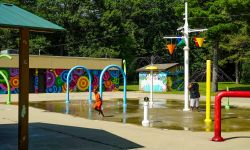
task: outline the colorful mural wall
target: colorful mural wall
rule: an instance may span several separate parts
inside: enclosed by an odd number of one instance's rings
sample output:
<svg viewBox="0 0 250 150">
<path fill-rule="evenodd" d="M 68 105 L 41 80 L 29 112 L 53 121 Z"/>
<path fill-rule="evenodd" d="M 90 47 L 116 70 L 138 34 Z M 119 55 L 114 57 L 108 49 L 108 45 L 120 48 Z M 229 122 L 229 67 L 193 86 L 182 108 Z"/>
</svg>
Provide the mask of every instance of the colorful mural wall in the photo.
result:
<svg viewBox="0 0 250 150">
<path fill-rule="evenodd" d="M 64 92 L 66 91 L 66 87 L 67 73 L 68 75 L 69 70 L 56 69 L 52 70 L 47 70 L 46 75 L 46 92 L 49 93 L 57 93 Z M 74 92 L 81 91 L 87 91 L 88 89 L 89 81 L 88 76 L 85 70 L 81 69 L 75 69 L 69 78 L 70 84 L 69 86 L 71 91 L 76 91 Z M 104 82 L 103 89 L 105 89 L 105 91 L 115 91 L 119 90 L 119 71 L 117 70 L 109 70 L 111 71 L 106 71 L 103 78 Z M 91 70 L 92 78 L 93 78 L 92 87 L 94 88 L 98 87 L 101 70 Z"/>
<path fill-rule="evenodd" d="M 171 91 L 172 89 L 176 89 L 180 91 L 183 90 L 184 83 L 183 70 L 177 70 L 177 69 L 173 72 L 168 71 L 155 73 L 153 75 L 153 85 L 154 83 L 153 90 L 155 92 L 160 92 Z M 151 76 L 149 72 L 140 72 L 139 75 L 139 90 L 148 92 L 150 91 L 151 81 Z"/>
<path fill-rule="evenodd" d="M 65 92 L 66 90 L 66 81 L 69 70 L 65 69 L 47 69 L 45 73 L 45 77 L 46 81 L 42 82 L 42 83 L 46 84 L 46 88 L 44 92 L 49 93 L 58 93 Z M 80 69 L 75 69 L 77 70 L 74 70 L 70 77 L 70 91 L 79 92 L 87 91 L 88 89 L 89 80 L 87 74 L 84 70 Z M 103 79 L 104 80 L 103 85 L 103 89 L 106 91 L 115 91 L 119 90 L 119 70 L 109 70 L 105 72 Z M 12 69 L 1 69 L 7 76 L 9 80 L 11 87 L 11 92 L 14 93 L 18 93 L 19 79 L 18 74 L 19 76 L 19 72 L 18 69 L 10 68 Z M 92 87 L 94 88 L 99 86 L 99 79 L 101 71 L 102 70 L 90 70 L 93 79 L 92 83 Z M 0 78 L 0 94 L 4 94 L 7 93 L 7 87 L 3 80 L 3 79 Z M 37 94 L 37 92 L 39 87 L 38 74 L 36 69 L 34 76 L 34 89 Z"/>
<path fill-rule="evenodd" d="M 162 72 L 155 74 L 154 72 L 153 77 L 153 91 L 156 92 L 165 92 L 166 90 L 166 85 L 167 81 L 166 74 Z M 151 74 L 146 72 L 142 72 L 140 73 L 139 74 L 139 86 L 140 90 L 149 92 L 150 91 L 151 83 Z"/>
<path fill-rule="evenodd" d="M 14 94 L 18 93 L 19 91 L 18 86 L 19 88 L 19 70 L 15 68 L 5 69 L 6 68 L 1 68 L 0 70 L 4 73 L 9 81 L 11 88 L 11 93 Z M 1 76 L 0 79 L 0 94 L 7 94 L 7 85 L 5 83 L 3 78 Z"/>
</svg>

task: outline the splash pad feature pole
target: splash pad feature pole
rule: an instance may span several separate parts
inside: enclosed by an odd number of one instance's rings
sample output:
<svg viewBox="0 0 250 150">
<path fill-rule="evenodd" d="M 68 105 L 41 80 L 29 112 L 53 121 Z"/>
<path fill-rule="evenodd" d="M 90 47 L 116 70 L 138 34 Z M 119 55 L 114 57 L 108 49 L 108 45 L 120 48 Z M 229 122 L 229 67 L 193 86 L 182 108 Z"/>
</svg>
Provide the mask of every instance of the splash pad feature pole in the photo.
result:
<svg viewBox="0 0 250 150">
<path fill-rule="evenodd" d="M 229 97 L 227 97 L 227 104 L 225 105 L 225 109 L 230 109 L 229 101 Z M 227 91 L 229 91 L 228 85 L 227 87 Z"/>
<path fill-rule="evenodd" d="M 146 70 L 150 70 L 151 79 L 150 92 L 150 103 L 149 101 L 151 107 L 153 104 L 153 85 L 154 87 L 153 82 L 153 70 L 157 70 L 158 68 L 157 67 L 153 65 L 153 57 L 151 57 L 151 65 L 147 66 L 146 69 Z"/>
<path fill-rule="evenodd" d="M 1 71 L 0 70 L 0 74 L 3 78 L 7 86 L 8 98 L 6 102 L 6 104 L 10 104 L 11 102 L 11 91 L 10 84 L 7 78 L 3 72 Z"/>
<path fill-rule="evenodd" d="M 149 126 L 148 114 L 148 110 L 149 102 L 148 103 L 149 99 L 150 98 L 146 97 L 144 99 L 144 118 L 142 122 L 142 126 L 147 127 Z"/>
<path fill-rule="evenodd" d="M 111 68 L 115 68 L 119 70 L 123 76 L 123 81 L 124 79 L 123 86 L 124 84 L 123 91 L 123 106 L 126 107 L 127 105 L 126 101 L 127 99 L 127 94 L 126 90 L 127 92 L 126 87 L 127 89 L 126 75 L 122 68 L 121 67 L 114 64 L 112 64 L 107 66 L 102 70 L 102 71 L 99 78 L 99 90 L 100 96 L 103 100 L 103 78 L 104 74 L 107 70 Z"/>
<path fill-rule="evenodd" d="M 8 98 L 6 102 L 6 104 L 10 104 L 11 102 L 11 89 L 10 84 L 6 75 L 1 71 L 0 70 L 0 74 L 3 78 L 7 86 Z M 0 54 L 0 58 L 3 57 L 5 57 L 11 60 L 12 58 L 10 55 L 6 54 Z"/>
<path fill-rule="evenodd" d="M 225 91 L 218 93 L 215 98 L 215 102 L 214 117 L 214 136 L 211 140 L 216 142 L 220 142 L 224 141 L 223 137 L 221 137 L 221 101 L 223 97 L 240 97 L 249 98 L 250 96 L 250 91 Z"/>
<path fill-rule="evenodd" d="M 71 78 L 72 78 L 72 72 L 77 69 L 82 69 L 86 71 L 88 75 L 89 83 L 89 96 L 88 101 L 90 105 L 92 101 L 92 77 L 90 72 L 86 67 L 82 66 L 75 66 L 73 67 L 68 71 L 66 83 L 66 103 L 70 103 L 69 94 L 69 90 L 70 86 L 69 86 Z"/>
<path fill-rule="evenodd" d="M 178 31 L 182 30 L 180 31 L 184 34 L 183 35 L 182 37 L 162 37 L 166 39 L 177 38 L 181 38 L 185 40 L 185 42 L 186 46 L 183 48 L 184 52 L 184 107 L 183 111 L 188 111 L 190 110 L 188 106 L 189 94 L 188 88 L 189 80 L 189 47 L 189 42 L 188 37 L 189 39 L 189 33 L 196 32 L 201 32 L 206 30 L 208 29 L 189 29 L 188 24 L 188 4 L 186 0 L 185 3 L 185 16 L 184 20 L 185 20 L 184 26 L 177 29 Z"/>
<path fill-rule="evenodd" d="M 123 63 L 123 69 L 126 76 L 126 60 L 124 58 Z"/>
<path fill-rule="evenodd" d="M 211 106 L 211 60 L 207 60 L 206 63 L 207 63 L 206 68 L 206 119 L 204 120 L 206 123 L 210 123 L 211 121 L 211 108 L 210 110 Z"/>
</svg>

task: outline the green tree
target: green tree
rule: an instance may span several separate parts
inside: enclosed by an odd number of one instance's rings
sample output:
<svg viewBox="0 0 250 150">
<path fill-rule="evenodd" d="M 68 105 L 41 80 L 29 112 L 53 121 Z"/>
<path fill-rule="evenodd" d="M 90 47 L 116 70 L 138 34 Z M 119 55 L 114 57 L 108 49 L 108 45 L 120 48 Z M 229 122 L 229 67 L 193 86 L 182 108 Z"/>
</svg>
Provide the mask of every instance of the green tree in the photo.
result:
<svg viewBox="0 0 250 150">
<path fill-rule="evenodd" d="M 218 91 L 218 70 L 219 66 L 218 62 L 225 56 L 225 49 L 221 46 L 225 44 L 225 38 L 234 33 L 238 33 L 240 25 L 238 21 L 232 18 L 232 13 L 235 15 L 240 15 L 244 9 L 249 7 L 248 1 L 243 4 L 243 2 L 239 0 L 214 0 L 204 1 L 197 0 L 189 2 L 190 22 L 191 26 L 194 26 L 198 28 L 201 24 L 205 25 L 208 29 L 206 33 L 207 37 L 206 39 L 207 41 L 206 43 L 207 49 L 213 52 L 213 62 L 212 91 Z M 244 4 L 244 8 L 242 11 L 241 9 Z M 228 9 L 232 7 L 234 9 Z M 236 13 L 241 13 L 239 14 L 234 14 Z"/>
<path fill-rule="evenodd" d="M 224 44 L 221 45 L 222 48 L 229 53 L 229 56 L 225 58 L 222 60 L 223 62 L 227 61 L 235 63 L 235 73 L 236 83 L 239 83 L 240 81 L 241 72 L 245 72 L 244 71 L 239 69 L 242 68 L 243 69 L 247 67 L 241 67 L 242 64 L 248 60 L 249 59 L 250 47 L 249 37 L 250 29 L 249 22 L 250 24 L 249 13 L 248 13 L 250 6 L 250 2 L 248 1 L 230 0 L 224 4 L 228 13 L 231 22 L 234 22 L 237 27 L 237 30 L 232 33 L 224 38 L 225 40 Z"/>
</svg>

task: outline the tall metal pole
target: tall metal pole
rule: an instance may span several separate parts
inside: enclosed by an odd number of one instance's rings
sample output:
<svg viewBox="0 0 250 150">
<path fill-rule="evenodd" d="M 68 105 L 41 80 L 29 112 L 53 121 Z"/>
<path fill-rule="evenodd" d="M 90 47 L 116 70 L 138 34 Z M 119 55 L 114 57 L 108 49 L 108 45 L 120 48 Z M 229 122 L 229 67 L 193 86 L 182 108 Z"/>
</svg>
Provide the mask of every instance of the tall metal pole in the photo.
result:
<svg viewBox="0 0 250 150">
<path fill-rule="evenodd" d="M 184 26 L 177 29 L 178 31 L 182 30 L 180 31 L 184 34 L 183 35 L 181 38 L 185 40 L 185 42 L 186 46 L 183 48 L 184 52 L 184 107 L 183 111 L 188 111 L 190 110 L 188 106 L 189 94 L 188 86 L 189 82 L 189 49 L 190 51 L 189 44 L 189 33 L 194 32 L 202 32 L 208 30 L 206 29 L 189 29 L 188 24 L 188 4 L 186 0 L 185 3 L 185 16 L 184 20 L 185 20 Z M 179 38 L 181 37 L 164 37 L 166 39 Z"/>
<path fill-rule="evenodd" d="M 183 35 L 184 33 L 184 38 L 186 45 L 183 49 L 184 51 L 184 107 L 183 111 L 188 111 L 190 110 L 188 106 L 189 94 L 188 90 L 189 78 L 189 49 L 190 51 L 189 46 L 189 39 L 188 41 L 189 36 L 188 33 L 189 35 L 188 20 L 188 5 L 186 1 L 185 3 L 185 18 L 184 31 Z"/>
<path fill-rule="evenodd" d="M 211 60 L 207 60 L 206 75 L 206 117 L 204 121 L 208 123 L 211 123 L 212 119 L 211 121 Z"/>
<path fill-rule="evenodd" d="M 151 80 L 150 93 L 150 104 L 153 104 L 153 70 L 150 70 Z"/>
<path fill-rule="evenodd" d="M 154 105 L 153 104 L 153 85 L 154 87 L 153 82 L 153 69 L 150 70 L 151 80 L 150 93 L 150 106 Z M 151 56 L 151 66 L 153 66 L 154 56 Z"/>
<path fill-rule="evenodd" d="M 29 30 L 24 28 L 25 29 L 20 29 L 21 38 L 20 41 L 19 61 L 19 83 L 18 112 L 18 149 L 21 150 L 28 150 L 29 136 L 28 132 L 29 126 L 28 120 L 29 112 Z"/>
</svg>

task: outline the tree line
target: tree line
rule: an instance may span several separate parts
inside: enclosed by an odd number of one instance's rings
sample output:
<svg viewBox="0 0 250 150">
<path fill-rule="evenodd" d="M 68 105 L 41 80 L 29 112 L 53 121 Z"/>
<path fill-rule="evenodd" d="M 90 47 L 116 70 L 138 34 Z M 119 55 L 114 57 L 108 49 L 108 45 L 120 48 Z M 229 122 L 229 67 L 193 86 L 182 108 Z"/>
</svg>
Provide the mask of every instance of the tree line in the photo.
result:
<svg viewBox="0 0 250 150">
<path fill-rule="evenodd" d="M 87 57 L 96 57 L 117 58 L 126 59 L 128 68 L 128 78 L 132 78 L 136 75 L 135 70 L 139 67 L 137 63 L 131 63 L 140 58 L 146 58 L 153 55 L 161 58 L 162 62 L 166 63 L 173 62 L 184 64 L 183 47 L 177 47 L 171 56 L 166 49 L 166 44 L 171 42 L 176 43 L 176 40 L 169 40 L 163 39 L 163 36 L 170 35 L 182 35 L 182 33 L 177 32 L 177 28 L 184 25 L 183 17 L 184 9 L 184 0 L 52 0 L 4 0 L 1 2 L 11 3 L 16 5 L 63 27 L 67 30 L 51 34 L 37 33 L 31 33 L 30 44 L 30 54 L 53 55 Z M 221 67 L 226 73 L 238 83 L 250 83 L 250 54 L 249 29 L 250 15 L 249 11 L 250 5 L 250 1 L 240 0 L 193 0 L 188 2 L 188 8 L 189 24 L 190 28 L 207 28 L 208 31 L 201 33 L 194 33 L 190 35 L 190 74 L 198 71 L 202 72 L 205 65 L 206 59 L 211 59 L 213 63 L 213 91 L 218 91 L 218 74 Z M 18 48 L 18 41 L 19 35 L 18 31 L 5 29 L 0 29 L 0 49 Z M 200 48 L 196 48 L 193 38 L 201 36 L 205 38 L 204 46 Z"/>
</svg>

